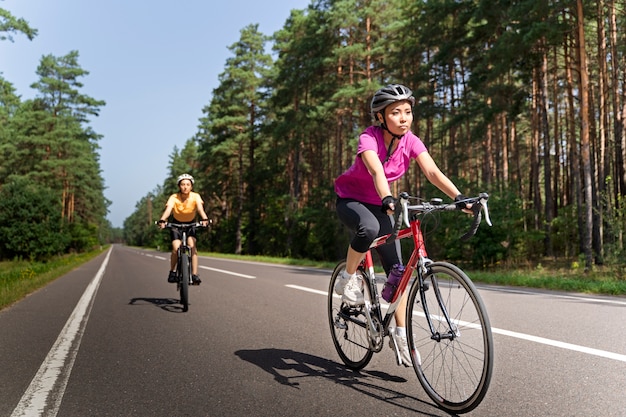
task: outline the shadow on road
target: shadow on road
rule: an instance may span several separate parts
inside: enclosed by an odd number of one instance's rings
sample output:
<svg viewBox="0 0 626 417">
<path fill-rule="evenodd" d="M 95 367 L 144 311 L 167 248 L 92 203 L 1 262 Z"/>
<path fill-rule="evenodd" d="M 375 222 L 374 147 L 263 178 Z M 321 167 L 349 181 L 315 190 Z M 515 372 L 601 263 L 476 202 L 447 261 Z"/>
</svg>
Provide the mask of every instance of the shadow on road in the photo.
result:
<svg viewBox="0 0 626 417">
<path fill-rule="evenodd" d="M 320 377 L 330 379 L 336 383 L 344 385 L 377 399 L 417 413 L 422 416 L 441 416 L 444 412 L 431 404 L 423 401 L 418 398 L 384 387 L 380 381 L 401 383 L 408 382 L 405 378 L 378 371 L 353 371 L 338 363 L 327 359 L 291 350 L 268 348 L 269 349 L 245 350 L 239 350 L 234 353 L 243 360 L 255 365 L 272 375 L 278 383 L 298 389 L 300 384 L 297 379 L 312 377 Z M 422 410 L 434 407 L 438 413 L 434 414 Z M 421 410 L 417 409 L 410 404 L 420 405 Z"/>
<path fill-rule="evenodd" d="M 153 305 L 158 307 L 169 312 L 183 312 L 182 307 L 178 299 L 170 298 L 162 298 L 140 297 L 130 299 L 129 305 Z"/>
</svg>

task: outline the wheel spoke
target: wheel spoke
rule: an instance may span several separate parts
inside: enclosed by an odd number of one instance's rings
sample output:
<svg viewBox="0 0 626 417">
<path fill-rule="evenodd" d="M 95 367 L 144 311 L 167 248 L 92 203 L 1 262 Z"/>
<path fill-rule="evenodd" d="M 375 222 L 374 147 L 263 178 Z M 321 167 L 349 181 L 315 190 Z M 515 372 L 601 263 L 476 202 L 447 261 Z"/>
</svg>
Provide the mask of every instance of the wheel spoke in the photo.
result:
<svg viewBox="0 0 626 417">
<path fill-rule="evenodd" d="M 365 321 L 364 307 L 356 308 L 349 307 L 341 301 L 341 297 L 334 293 L 335 280 L 339 279 L 340 274 L 345 268 L 345 263 L 341 263 L 335 269 L 331 277 L 328 294 L 328 316 L 331 334 L 335 347 L 341 359 L 346 366 L 352 369 L 361 369 L 367 365 L 372 357 L 373 353 L 369 348 L 369 338 Z"/>
<path fill-rule="evenodd" d="M 409 344 L 420 352 L 421 366 L 414 366 L 419 380 L 430 397 L 441 407 L 452 412 L 467 412 L 475 408 L 483 399 L 489 385 L 493 364 L 493 345 L 491 331 L 485 308 L 475 288 L 467 276 L 455 266 L 445 263 L 432 263 L 424 279 L 429 285 L 429 290 L 424 293 L 424 300 L 421 299 L 417 286 L 412 287 L 409 297 L 409 305 L 411 309 L 408 319 Z M 437 334 L 452 336 L 440 338 Z"/>
</svg>

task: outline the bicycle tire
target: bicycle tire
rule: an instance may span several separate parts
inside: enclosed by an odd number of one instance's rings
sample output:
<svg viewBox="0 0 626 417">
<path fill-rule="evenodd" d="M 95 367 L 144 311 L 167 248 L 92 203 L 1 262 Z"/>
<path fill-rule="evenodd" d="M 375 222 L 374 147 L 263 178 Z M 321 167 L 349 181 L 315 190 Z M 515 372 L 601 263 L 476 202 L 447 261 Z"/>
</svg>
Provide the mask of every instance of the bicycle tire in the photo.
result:
<svg viewBox="0 0 626 417">
<path fill-rule="evenodd" d="M 335 268 L 331 276 L 328 293 L 328 316 L 332 340 L 339 356 L 344 364 L 349 368 L 355 370 L 359 370 L 365 367 L 370 361 L 374 353 L 369 347 L 369 338 L 364 310 L 366 306 L 351 307 L 342 302 L 342 297 L 334 293 L 334 289 L 335 283 L 346 266 L 345 261 L 338 264 Z M 363 275 L 364 285 L 364 289 L 368 289 L 368 277 L 361 269 L 360 273 Z M 364 290 L 364 297 L 370 297 L 369 290 Z"/>
<path fill-rule="evenodd" d="M 187 312 L 189 307 L 189 301 L 188 294 L 189 290 L 190 270 L 190 265 L 189 258 L 187 254 L 182 254 L 180 270 L 181 275 L 180 276 L 179 291 L 180 289 L 180 300 L 182 307 L 183 312 Z"/>
<path fill-rule="evenodd" d="M 428 395 L 440 408 L 453 413 L 466 413 L 476 408 L 484 398 L 488 390 L 493 370 L 494 349 L 491 327 L 485 306 L 473 283 L 463 271 L 454 265 L 443 262 L 437 262 L 429 265 L 423 281 L 429 287 L 421 295 L 419 289 L 419 280 L 415 280 L 409 294 L 407 314 L 407 325 L 409 345 L 413 358 L 413 366 L 420 383 Z M 449 339 L 433 336 L 425 315 L 430 315 L 435 332 L 445 335 L 450 329 L 442 312 L 442 308 L 446 309 L 456 328 L 455 336 Z M 417 363 L 417 351 L 421 357 L 421 364 Z"/>
</svg>

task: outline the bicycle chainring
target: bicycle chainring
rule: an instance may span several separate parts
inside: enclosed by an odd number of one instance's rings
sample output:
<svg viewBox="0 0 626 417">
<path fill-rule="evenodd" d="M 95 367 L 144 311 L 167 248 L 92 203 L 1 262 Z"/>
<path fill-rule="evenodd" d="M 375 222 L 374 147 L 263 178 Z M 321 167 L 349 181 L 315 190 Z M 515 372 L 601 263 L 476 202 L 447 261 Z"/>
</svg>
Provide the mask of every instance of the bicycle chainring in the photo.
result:
<svg viewBox="0 0 626 417">
<path fill-rule="evenodd" d="M 372 319 L 373 324 L 378 335 L 375 339 L 371 336 L 371 331 L 370 333 L 370 346 L 372 350 L 376 352 L 380 352 L 383 348 L 384 336 L 384 330 L 382 324 L 376 316 L 373 316 Z"/>
</svg>

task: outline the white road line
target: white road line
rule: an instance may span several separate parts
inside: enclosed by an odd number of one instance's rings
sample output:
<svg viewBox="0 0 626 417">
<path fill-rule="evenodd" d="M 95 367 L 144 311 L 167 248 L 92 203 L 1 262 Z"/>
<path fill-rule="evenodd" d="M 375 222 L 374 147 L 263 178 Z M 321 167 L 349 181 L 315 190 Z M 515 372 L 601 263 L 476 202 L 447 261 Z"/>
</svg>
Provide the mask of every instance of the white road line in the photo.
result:
<svg viewBox="0 0 626 417">
<path fill-rule="evenodd" d="M 588 302 L 626 306 L 626 301 L 622 301 L 614 299 L 595 298 L 583 296 L 551 293 L 543 292 L 539 290 L 535 291 L 494 286 L 484 286 L 479 284 L 475 286 L 480 290 L 483 291 L 506 292 L 504 293 L 523 294 L 546 296 L 552 298 L 571 299 L 569 300 Z"/>
<path fill-rule="evenodd" d="M 574 351 L 624 362 L 626 362 L 626 355 L 606 351 L 568 343 L 553 340 L 541 337 L 495 328 L 492 327 L 492 332 L 503 335 L 529 341 Z"/>
<path fill-rule="evenodd" d="M 248 279 L 256 279 L 256 276 L 254 276 L 243 274 L 238 273 L 231 271 L 213 268 L 201 265 L 197 266 L 202 269 L 209 270 L 221 273 L 240 277 Z M 142 253 L 140 253 L 146 256 L 153 257 L 160 260 L 169 260 L 169 259 L 161 256 L 155 255 L 149 255 Z"/>
<path fill-rule="evenodd" d="M 153 258 L 161 260 L 168 260 L 170 259 L 162 256 L 156 255 L 155 255 L 151 253 L 140 252 L 141 255 L 144 256 L 151 258 Z"/>
<path fill-rule="evenodd" d="M 320 295 L 327 296 L 328 294 L 328 292 L 326 291 L 322 291 L 309 288 L 295 285 L 286 285 L 286 287 L 295 289 L 312 293 Z"/>
<path fill-rule="evenodd" d="M 236 276 L 249 279 L 256 279 L 256 276 L 253 276 L 244 274 L 236 273 L 231 271 L 213 268 L 205 266 L 199 265 L 199 269 L 200 268 L 217 272 Z"/>
<path fill-rule="evenodd" d="M 526 334 L 502 329 L 492 327 L 492 331 L 493 333 L 546 345 L 578 352 L 619 361 L 626 363 L 626 355 L 616 353 L 563 342 L 545 338 Z M 295 285 L 285 285 L 287 287 L 320 295 L 328 296 L 328 292 Z M 384 303 L 380 303 L 385 309 L 389 306 Z"/>
<path fill-rule="evenodd" d="M 54 417 L 58 413 L 69 378 L 93 304 L 95 296 L 105 271 L 113 247 L 111 247 L 97 273 L 85 290 L 53 346 L 10 417 L 25 416 L 39 416 Z"/>
</svg>

